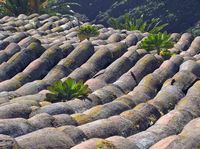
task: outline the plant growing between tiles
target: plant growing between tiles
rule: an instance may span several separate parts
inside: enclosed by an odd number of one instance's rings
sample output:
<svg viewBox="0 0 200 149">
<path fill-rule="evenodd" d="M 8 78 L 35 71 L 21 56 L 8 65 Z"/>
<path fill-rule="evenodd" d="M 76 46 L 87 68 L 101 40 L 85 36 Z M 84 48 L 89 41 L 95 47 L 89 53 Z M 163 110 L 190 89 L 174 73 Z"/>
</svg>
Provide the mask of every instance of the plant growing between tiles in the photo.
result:
<svg viewBox="0 0 200 149">
<path fill-rule="evenodd" d="M 172 48 L 174 44 L 174 42 L 173 42 L 171 37 L 170 34 L 164 33 L 160 33 L 156 34 L 151 34 L 142 41 L 141 42 L 139 45 L 139 48 L 146 49 L 144 50 L 151 51 L 156 50 L 158 55 L 165 56 L 171 56 L 175 54 L 175 53 L 169 51 L 168 49 Z"/>
<path fill-rule="evenodd" d="M 53 83 L 53 85 L 47 88 L 47 89 L 51 92 L 46 94 L 46 98 L 45 100 L 53 103 L 58 102 L 67 101 L 75 98 L 79 98 L 81 99 L 86 96 L 90 93 L 91 93 L 91 91 L 86 84 L 85 86 L 83 82 L 83 81 L 76 82 L 74 79 L 70 78 L 69 78 L 63 82 L 60 80 Z"/>
<path fill-rule="evenodd" d="M 88 39 L 89 41 L 90 37 L 94 37 L 98 36 L 100 32 L 99 32 L 97 27 L 89 24 L 86 25 L 84 25 L 80 26 L 78 30 L 77 29 L 77 34 L 80 41 L 82 41 L 86 39 Z"/>
</svg>

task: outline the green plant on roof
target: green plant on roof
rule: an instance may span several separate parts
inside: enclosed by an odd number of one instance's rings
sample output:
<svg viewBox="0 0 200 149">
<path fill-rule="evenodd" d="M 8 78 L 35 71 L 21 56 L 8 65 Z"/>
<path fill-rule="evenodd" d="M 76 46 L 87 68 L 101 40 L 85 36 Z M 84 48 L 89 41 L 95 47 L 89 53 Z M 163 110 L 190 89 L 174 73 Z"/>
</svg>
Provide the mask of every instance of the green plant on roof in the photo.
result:
<svg viewBox="0 0 200 149">
<path fill-rule="evenodd" d="M 76 82 L 74 79 L 70 78 L 69 78 L 63 82 L 61 80 L 54 82 L 55 83 L 51 86 L 47 88 L 51 93 L 47 93 L 46 96 L 46 101 L 53 102 L 57 102 L 70 100 L 74 98 L 79 98 L 81 99 L 86 96 L 90 93 L 91 93 L 91 91 L 86 84 L 85 86 L 84 83 L 82 81 Z"/>
<path fill-rule="evenodd" d="M 77 33 L 78 35 L 78 39 L 79 37 L 80 41 L 82 41 L 86 39 L 88 39 L 89 41 L 90 37 L 94 37 L 99 35 L 99 32 L 97 27 L 89 24 L 85 25 L 80 26 L 80 27 L 77 32 L 79 33 Z"/>
<path fill-rule="evenodd" d="M 139 18 L 134 17 L 132 16 L 128 13 L 127 13 L 120 18 L 110 18 L 108 22 L 108 24 L 112 27 L 116 29 L 125 29 L 130 31 L 134 30 L 138 30 L 142 32 L 148 32 L 154 34 L 159 32 L 165 28 L 168 24 L 166 23 L 163 24 L 161 20 L 158 18 L 152 18 L 151 20 L 145 21 L 144 20 L 143 16 L 142 16 Z"/>
<path fill-rule="evenodd" d="M 156 50 L 158 55 L 165 54 L 172 55 L 168 49 L 173 47 L 174 44 L 169 34 L 165 33 L 160 33 L 156 34 L 152 34 L 142 40 L 140 44 L 139 43 L 139 48 L 145 49 L 145 50 L 149 51 Z"/>
</svg>

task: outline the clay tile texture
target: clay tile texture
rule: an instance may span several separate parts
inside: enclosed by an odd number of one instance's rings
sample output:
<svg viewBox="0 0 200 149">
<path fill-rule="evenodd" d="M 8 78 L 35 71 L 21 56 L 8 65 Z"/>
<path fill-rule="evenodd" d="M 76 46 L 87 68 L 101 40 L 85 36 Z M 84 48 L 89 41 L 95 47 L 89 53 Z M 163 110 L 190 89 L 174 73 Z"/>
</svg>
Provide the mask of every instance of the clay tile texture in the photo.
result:
<svg viewBox="0 0 200 149">
<path fill-rule="evenodd" d="M 107 28 L 99 24 L 93 25 L 98 28 L 100 34 L 96 37 L 80 41 L 77 35 L 77 30 L 83 23 L 78 21 L 60 17 L 54 17 L 47 15 L 32 15 L 28 16 L 24 15 L 23 17 L 5 17 L 0 19 L 0 132 L 0 149 L 150 149 L 200 149 L 200 37 L 193 38 L 191 34 L 187 33 L 179 34 L 177 33 L 171 34 L 174 43 L 174 47 L 168 50 L 177 53 L 169 58 L 161 56 L 156 53 L 140 49 L 138 45 L 149 34 L 136 31 L 116 30 L 112 28 Z M 91 92 L 85 98 L 76 98 L 67 101 L 51 102 L 46 101 L 46 95 L 50 92 L 46 89 L 56 81 L 60 80 L 64 81 L 71 77 L 77 81 L 81 80 L 90 87 Z"/>
</svg>

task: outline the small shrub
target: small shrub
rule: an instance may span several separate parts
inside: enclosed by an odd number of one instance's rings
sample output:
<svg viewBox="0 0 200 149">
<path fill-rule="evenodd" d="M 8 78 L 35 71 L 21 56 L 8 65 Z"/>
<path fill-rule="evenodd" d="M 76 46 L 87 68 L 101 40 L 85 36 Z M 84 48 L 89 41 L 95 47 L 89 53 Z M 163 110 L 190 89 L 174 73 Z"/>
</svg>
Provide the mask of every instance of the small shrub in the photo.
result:
<svg viewBox="0 0 200 149">
<path fill-rule="evenodd" d="M 130 31 L 134 30 L 138 30 L 142 32 L 148 32 L 154 34 L 159 32 L 165 28 L 168 24 L 167 23 L 163 24 L 159 18 L 154 18 L 148 21 L 144 21 L 143 16 L 139 17 L 141 18 L 136 18 L 132 16 L 128 13 L 124 15 L 123 14 L 122 18 L 110 18 L 108 22 L 108 24 L 112 27 L 116 29 L 125 29 Z"/>
<path fill-rule="evenodd" d="M 84 39 L 88 39 L 88 41 L 90 37 L 94 37 L 99 35 L 99 32 L 97 27 L 96 26 L 88 25 L 82 25 L 78 30 L 78 37 L 80 40 L 81 41 L 86 40 Z"/>
<path fill-rule="evenodd" d="M 84 83 L 81 81 L 77 82 L 73 79 L 72 78 L 68 78 L 66 81 L 62 82 L 61 80 L 57 81 L 51 86 L 47 88 L 51 93 L 48 93 L 46 96 L 46 101 L 52 102 L 56 102 L 70 100 L 74 98 L 82 98 L 88 95 L 91 91 L 86 84 L 85 86 Z"/>
<path fill-rule="evenodd" d="M 172 48 L 174 44 L 169 34 L 165 33 L 160 33 L 156 34 L 152 34 L 147 37 L 139 44 L 139 48 L 145 49 L 145 50 L 149 51 L 156 50 L 158 55 L 163 54 L 161 53 L 165 54 L 169 54 L 169 53 L 167 49 Z M 162 51 L 164 52 L 161 52 Z"/>
</svg>

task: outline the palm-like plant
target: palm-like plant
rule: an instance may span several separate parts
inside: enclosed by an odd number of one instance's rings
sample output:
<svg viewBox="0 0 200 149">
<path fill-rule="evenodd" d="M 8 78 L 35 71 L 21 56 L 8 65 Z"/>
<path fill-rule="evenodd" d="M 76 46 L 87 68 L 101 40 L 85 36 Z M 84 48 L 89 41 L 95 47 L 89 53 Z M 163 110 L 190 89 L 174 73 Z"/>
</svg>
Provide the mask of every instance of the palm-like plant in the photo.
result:
<svg viewBox="0 0 200 149">
<path fill-rule="evenodd" d="M 26 14 L 30 11 L 29 8 L 29 1 L 27 0 L 1 0 L 0 3 L 1 10 L 4 11 L 5 14 L 7 14 L 16 15 L 14 16 L 24 13 L 22 14 Z"/>
<path fill-rule="evenodd" d="M 90 37 L 94 37 L 99 35 L 99 32 L 97 27 L 89 24 L 85 25 L 80 26 L 80 27 L 77 32 L 78 32 L 77 35 L 78 33 L 78 37 L 80 40 L 81 41 L 85 39 L 88 39 L 88 41 Z"/>
<path fill-rule="evenodd" d="M 172 48 L 174 44 L 172 40 L 170 35 L 166 33 L 160 33 L 156 34 L 152 34 L 147 37 L 143 40 L 141 42 L 139 45 L 139 49 L 140 48 L 144 49 L 148 51 L 156 50 L 158 55 L 163 54 L 169 54 L 168 52 L 166 53 L 167 49 Z M 161 52 L 162 51 L 164 52 Z"/>
<path fill-rule="evenodd" d="M 77 3 L 70 2 L 66 2 L 62 0 L 46 0 L 45 2 L 40 5 L 40 12 L 45 13 L 47 13 L 51 15 L 60 14 L 62 14 L 67 17 L 72 17 L 72 14 L 73 16 L 75 12 L 71 9 L 71 6 L 75 5 L 77 6 L 81 6 Z"/>
<path fill-rule="evenodd" d="M 35 12 L 40 13 L 44 13 L 53 14 L 61 12 L 59 11 L 64 11 L 65 14 L 73 14 L 73 11 L 72 11 L 70 6 L 73 5 L 79 5 L 75 3 L 63 2 L 59 0 L 0 0 L 0 12 L 2 13 L 16 16 L 20 14 L 29 14 Z"/>
<path fill-rule="evenodd" d="M 63 82 L 60 80 L 55 82 L 52 86 L 48 87 L 48 90 L 52 93 L 47 93 L 46 96 L 46 101 L 55 102 L 70 100 L 74 98 L 82 98 L 88 95 L 91 91 L 86 84 L 85 86 L 84 83 L 81 81 L 77 82 L 73 79 L 72 78 L 68 78 L 67 80 Z"/>
<path fill-rule="evenodd" d="M 108 22 L 108 24 L 112 27 L 116 29 L 120 29 L 133 30 L 138 30 L 142 32 L 148 32 L 154 34 L 159 32 L 165 28 L 168 24 L 167 23 L 163 24 L 159 18 L 152 18 L 152 19 L 148 21 L 144 21 L 143 16 L 139 17 L 141 18 L 136 18 L 132 16 L 128 13 L 124 15 L 123 16 L 121 19 L 114 18 L 110 18 Z"/>
</svg>

